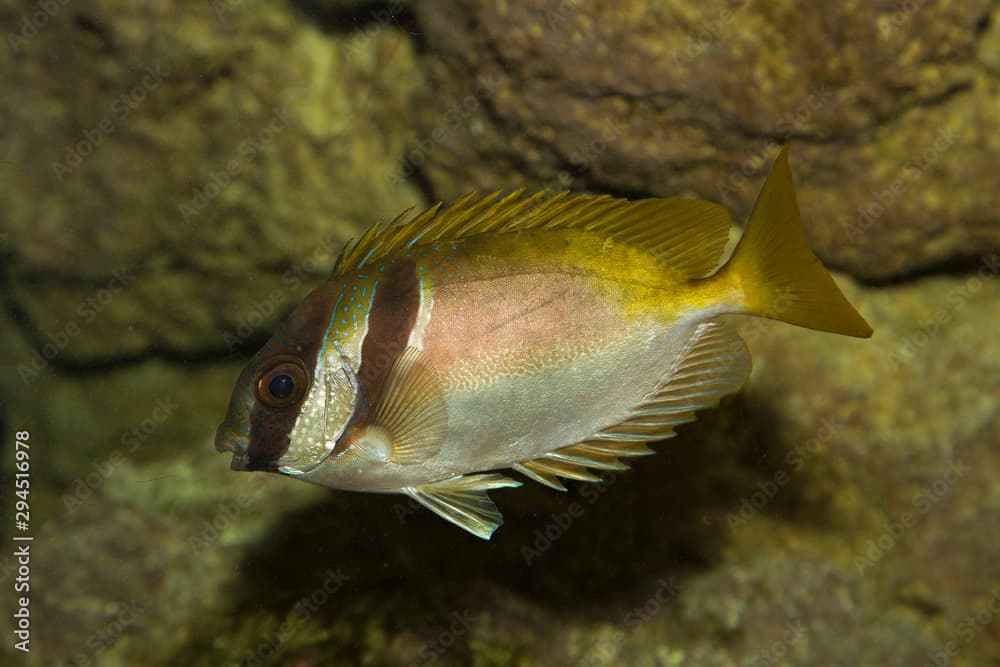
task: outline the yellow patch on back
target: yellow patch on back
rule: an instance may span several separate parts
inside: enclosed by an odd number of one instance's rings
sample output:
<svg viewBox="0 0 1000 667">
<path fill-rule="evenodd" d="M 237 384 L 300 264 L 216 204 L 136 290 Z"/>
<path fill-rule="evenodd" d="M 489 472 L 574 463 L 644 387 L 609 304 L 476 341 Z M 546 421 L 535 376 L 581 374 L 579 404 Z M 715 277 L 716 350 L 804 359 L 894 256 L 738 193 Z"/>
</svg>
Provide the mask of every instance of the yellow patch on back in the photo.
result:
<svg viewBox="0 0 1000 667">
<path fill-rule="evenodd" d="M 644 251 L 683 278 L 702 278 L 717 266 L 728 237 L 729 215 L 724 207 L 707 201 L 681 198 L 649 199 L 632 202 L 607 196 L 574 195 L 564 192 L 551 196 L 542 191 L 523 198 L 523 189 L 501 198 L 499 191 L 479 198 L 472 193 L 443 210 L 440 202 L 412 218 L 409 210 L 384 226 L 374 225 L 357 242 L 346 245 L 334 266 L 334 276 L 422 244 L 453 242 L 481 235 L 500 235 L 530 231 L 571 231 L 590 234 Z"/>
</svg>

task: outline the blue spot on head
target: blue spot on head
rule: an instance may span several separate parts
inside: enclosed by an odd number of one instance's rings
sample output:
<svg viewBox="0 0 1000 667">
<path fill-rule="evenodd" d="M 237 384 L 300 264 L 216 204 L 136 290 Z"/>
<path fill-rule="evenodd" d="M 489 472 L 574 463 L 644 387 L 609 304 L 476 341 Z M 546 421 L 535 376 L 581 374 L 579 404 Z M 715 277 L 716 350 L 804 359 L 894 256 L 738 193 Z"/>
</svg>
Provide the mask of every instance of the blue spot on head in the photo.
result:
<svg viewBox="0 0 1000 667">
<path fill-rule="evenodd" d="M 343 308 L 343 311 L 348 313 L 349 307 L 345 305 Z"/>
<path fill-rule="evenodd" d="M 379 272 L 384 272 L 385 267 L 384 266 L 380 266 L 378 269 Z"/>
<path fill-rule="evenodd" d="M 357 285 L 353 285 L 352 287 L 352 291 L 356 291 L 358 287 Z"/>
<path fill-rule="evenodd" d="M 456 244 L 452 244 L 451 247 L 451 248 L 453 251 L 458 249 L 458 246 Z"/>
<path fill-rule="evenodd" d="M 347 320 L 346 319 L 342 319 L 341 322 L 342 325 L 346 325 L 347 324 Z"/>
</svg>

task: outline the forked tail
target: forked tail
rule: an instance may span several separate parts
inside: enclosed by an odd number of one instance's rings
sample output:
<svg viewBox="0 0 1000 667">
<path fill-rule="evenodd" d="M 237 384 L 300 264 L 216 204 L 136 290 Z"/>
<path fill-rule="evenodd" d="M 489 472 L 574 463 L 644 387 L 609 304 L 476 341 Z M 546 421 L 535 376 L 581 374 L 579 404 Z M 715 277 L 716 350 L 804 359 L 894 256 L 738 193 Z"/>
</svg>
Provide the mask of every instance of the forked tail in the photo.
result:
<svg viewBox="0 0 1000 667">
<path fill-rule="evenodd" d="M 849 302 L 837 286 L 832 277 L 810 248 L 803 229 L 788 162 L 787 144 L 778 157 L 759 195 L 748 223 L 732 258 L 723 270 L 742 290 L 748 314 L 780 320 L 808 328 L 858 337 L 871 337 L 872 328 Z"/>
</svg>

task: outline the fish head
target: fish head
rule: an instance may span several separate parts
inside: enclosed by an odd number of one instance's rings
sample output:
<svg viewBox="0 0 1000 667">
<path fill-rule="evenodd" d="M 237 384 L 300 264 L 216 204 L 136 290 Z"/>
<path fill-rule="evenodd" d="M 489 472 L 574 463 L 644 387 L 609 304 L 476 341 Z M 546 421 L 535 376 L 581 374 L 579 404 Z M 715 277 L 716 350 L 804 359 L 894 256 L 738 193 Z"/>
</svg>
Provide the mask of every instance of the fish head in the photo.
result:
<svg viewBox="0 0 1000 667">
<path fill-rule="evenodd" d="M 337 343 L 327 341 L 325 336 L 330 314 L 327 295 L 318 290 L 305 299 L 243 369 L 231 396 L 226 417 L 216 430 L 215 447 L 220 452 L 232 452 L 231 469 L 245 471 L 261 470 L 295 476 L 306 473 L 322 463 L 331 455 L 338 440 L 350 423 L 359 400 L 359 386 L 350 361 Z"/>
</svg>

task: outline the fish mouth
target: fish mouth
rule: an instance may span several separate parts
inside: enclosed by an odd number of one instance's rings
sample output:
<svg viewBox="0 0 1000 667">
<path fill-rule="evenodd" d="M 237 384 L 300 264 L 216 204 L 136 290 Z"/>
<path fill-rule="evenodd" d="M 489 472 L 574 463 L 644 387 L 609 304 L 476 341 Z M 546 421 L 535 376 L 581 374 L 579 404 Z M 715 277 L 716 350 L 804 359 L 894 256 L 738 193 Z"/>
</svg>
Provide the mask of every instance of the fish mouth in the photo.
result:
<svg viewBox="0 0 1000 667">
<path fill-rule="evenodd" d="M 233 471 L 244 471 L 249 470 L 249 464 L 247 451 L 248 447 L 248 439 L 244 436 L 238 434 L 224 424 L 219 426 L 216 432 L 215 443 L 216 450 L 221 453 L 227 452 L 231 452 L 233 456 L 230 466 Z"/>
</svg>

